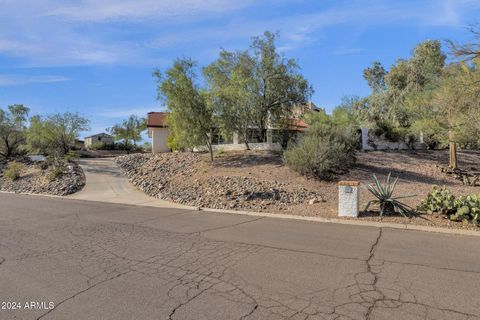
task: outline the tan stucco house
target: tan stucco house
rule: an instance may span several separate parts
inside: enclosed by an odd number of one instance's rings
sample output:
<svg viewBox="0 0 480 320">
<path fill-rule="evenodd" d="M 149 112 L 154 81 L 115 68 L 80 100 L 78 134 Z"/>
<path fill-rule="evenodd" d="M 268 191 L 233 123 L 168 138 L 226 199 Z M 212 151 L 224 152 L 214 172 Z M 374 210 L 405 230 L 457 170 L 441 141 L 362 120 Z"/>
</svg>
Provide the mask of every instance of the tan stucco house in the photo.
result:
<svg viewBox="0 0 480 320">
<path fill-rule="evenodd" d="M 149 112 L 147 115 L 147 123 L 148 135 L 152 140 L 152 153 L 170 152 L 170 149 L 167 145 L 167 141 L 169 134 L 168 124 L 167 126 L 166 120 L 168 113 L 164 112 Z"/>
<path fill-rule="evenodd" d="M 311 102 L 294 108 L 287 127 L 281 128 L 267 127 L 265 134 L 266 142 L 263 142 L 259 134 L 259 130 L 252 128 L 248 134 L 249 147 L 253 149 L 270 150 L 280 150 L 285 147 L 289 137 L 292 137 L 308 128 L 308 125 L 302 119 L 304 114 L 311 111 L 320 111 L 321 109 Z M 168 112 L 149 112 L 147 115 L 147 123 L 148 135 L 152 140 L 152 153 L 170 152 L 171 150 L 167 145 L 169 130 L 167 122 Z M 218 130 L 213 127 L 213 149 L 231 150 L 243 150 L 245 145 L 241 138 L 234 134 L 230 140 L 225 140 L 218 134 Z M 201 146 L 194 148 L 194 151 L 202 151 L 206 147 Z"/>
<path fill-rule="evenodd" d="M 93 145 L 100 143 L 102 143 L 106 145 L 113 145 L 114 143 L 114 139 L 111 135 L 104 133 L 100 133 L 91 136 L 85 137 L 84 142 L 84 144 L 85 148 L 89 149 Z"/>
</svg>

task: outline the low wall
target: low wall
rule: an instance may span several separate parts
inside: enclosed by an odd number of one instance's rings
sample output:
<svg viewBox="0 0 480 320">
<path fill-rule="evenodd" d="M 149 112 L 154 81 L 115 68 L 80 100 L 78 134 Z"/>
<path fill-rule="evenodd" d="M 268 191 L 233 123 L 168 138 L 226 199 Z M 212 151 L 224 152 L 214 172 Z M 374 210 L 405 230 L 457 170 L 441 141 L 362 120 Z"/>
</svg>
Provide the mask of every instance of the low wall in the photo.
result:
<svg viewBox="0 0 480 320">
<path fill-rule="evenodd" d="M 279 143 L 249 143 L 250 150 L 278 151 L 280 151 L 283 149 Z M 246 150 L 246 144 L 220 144 L 218 145 L 213 145 L 212 148 L 215 151 L 241 151 Z M 207 146 L 195 147 L 194 150 L 196 152 L 204 152 L 208 151 Z"/>
<path fill-rule="evenodd" d="M 362 150 L 408 150 L 413 148 L 417 150 L 422 149 L 426 149 L 425 144 L 420 142 L 415 142 L 412 148 L 402 141 L 396 142 L 389 141 L 381 138 L 369 133 L 369 130 L 366 128 L 361 128 L 361 138 Z"/>
</svg>

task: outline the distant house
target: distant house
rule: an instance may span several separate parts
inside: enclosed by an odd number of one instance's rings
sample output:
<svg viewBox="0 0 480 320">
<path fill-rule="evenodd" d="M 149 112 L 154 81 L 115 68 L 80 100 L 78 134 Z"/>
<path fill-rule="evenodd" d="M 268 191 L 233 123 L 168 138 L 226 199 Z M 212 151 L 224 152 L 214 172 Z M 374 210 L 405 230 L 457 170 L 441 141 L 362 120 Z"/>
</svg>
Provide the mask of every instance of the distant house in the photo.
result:
<svg viewBox="0 0 480 320">
<path fill-rule="evenodd" d="M 275 150 L 279 150 L 287 145 L 288 141 L 307 129 L 309 125 L 301 119 L 308 112 L 318 112 L 323 109 L 317 107 L 312 101 L 308 103 L 294 107 L 292 111 L 292 117 L 287 120 L 285 125 L 280 128 L 269 126 L 262 132 L 255 128 L 249 129 L 247 133 L 249 145 L 251 149 Z M 152 153 L 170 152 L 171 150 L 167 145 L 169 130 L 166 120 L 168 116 L 168 112 L 149 112 L 147 115 L 147 121 L 148 135 L 152 140 Z M 232 150 L 242 150 L 246 147 L 241 137 L 234 133 L 230 139 L 226 140 L 221 136 L 217 128 L 212 128 L 212 133 L 213 149 Z M 193 150 L 204 150 L 206 147 L 200 146 Z"/>
<path fill-rule="evenodd" d="M 102 143 L 106 145 L 113 145 L 114 143 L 114 139 L 111 135 L 104 133 L 101 133 L 86 137 L 85 136 L 84 142 L 85 148 L 89 149 L 93 145 L 100 143 Z"/>
<path fill-rule="evenodd" d="M 167 145 L 167 141 L 169 134 L 168 124 L 167 126 L 166 120 L 168 113 L 164 112 L 149 112 L 147 115 L 147 123 L 148 135 L 152 140 L 152 153 L 158 153 L 167 152 L 171 151 Z"/>
<path fill-rule="evenodd" d="M 80 150 L 85 148 L 85 141 L 83 140 L 75 139 L 75 149 Z"/>
</svg>

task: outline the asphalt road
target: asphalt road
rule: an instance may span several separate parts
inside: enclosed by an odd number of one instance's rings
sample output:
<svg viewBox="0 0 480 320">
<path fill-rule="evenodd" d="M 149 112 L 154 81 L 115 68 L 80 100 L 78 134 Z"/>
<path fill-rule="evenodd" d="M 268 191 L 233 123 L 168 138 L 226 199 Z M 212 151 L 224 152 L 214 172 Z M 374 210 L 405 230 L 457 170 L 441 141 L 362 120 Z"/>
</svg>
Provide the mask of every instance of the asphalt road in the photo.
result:
<svg viewBox="0 0 480 320">
<path fill-rule="evenodd" d="M 0 302 L 0 319 L 209 319 L 446 319 L 480 319 L 480 238 L 383 228 L 363 227 L 170 209 L 9 194 L 0 194 Z M 17 303 L 23 308 L 11 311 L 12 302 Z"/>
</svg>

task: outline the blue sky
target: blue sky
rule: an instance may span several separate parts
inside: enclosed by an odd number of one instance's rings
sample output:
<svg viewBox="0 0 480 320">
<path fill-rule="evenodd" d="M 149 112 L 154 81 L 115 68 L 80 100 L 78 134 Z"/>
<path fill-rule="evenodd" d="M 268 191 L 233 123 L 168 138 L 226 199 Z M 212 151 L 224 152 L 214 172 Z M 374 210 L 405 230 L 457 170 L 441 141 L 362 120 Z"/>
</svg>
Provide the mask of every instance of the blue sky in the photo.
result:
<svg viewBox="0 0 480 320">
<path fill-rule="evenodd" d="M 462 42 L 471 38 L 465 27 L 480 20 L 480 0 L 427 0 L 423 1 L 359 0 L 348 1 L 298 0 L 231 0 L 85 0 L 81 1 L 23 0 L 0 0 L 0 108 L 17 102 L 30 106 L 32 114 L 65 111 L 77 112 L 91 119 L 91 132 L 100 132 L 133 113 L 142 116 L 148 112 L 162 109 L 156 98 L 155 82 L 151 75 L 154 68 L 166 69 L 176 57 L 190 57 L 205 65 L 214 60 L 220 48 L 232 50 L 246 48 L 252 37 L 268 30 L 281 32 L 278 47 L 286 56 L 298 59 L 304 75 L 316 89 L 312 100 L 329 111 L 340 102 L 343 95 L 365 95 L 370 92 L 362 76 L 362 70 L 374 60 L 378 60 L 388 67 L 399 58 L 408 57 L 415 44 L 426 39 L 452 39 Z"/>
</svg>

